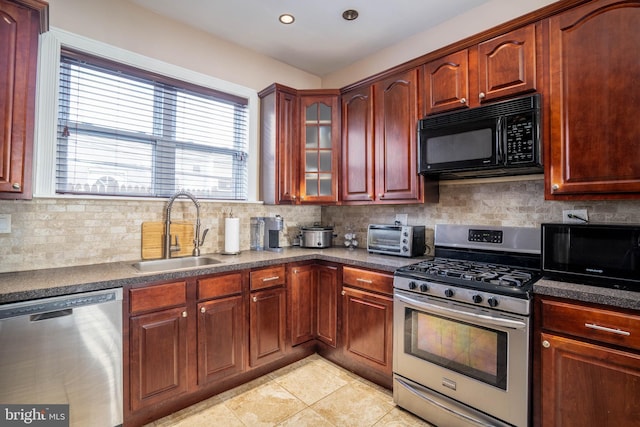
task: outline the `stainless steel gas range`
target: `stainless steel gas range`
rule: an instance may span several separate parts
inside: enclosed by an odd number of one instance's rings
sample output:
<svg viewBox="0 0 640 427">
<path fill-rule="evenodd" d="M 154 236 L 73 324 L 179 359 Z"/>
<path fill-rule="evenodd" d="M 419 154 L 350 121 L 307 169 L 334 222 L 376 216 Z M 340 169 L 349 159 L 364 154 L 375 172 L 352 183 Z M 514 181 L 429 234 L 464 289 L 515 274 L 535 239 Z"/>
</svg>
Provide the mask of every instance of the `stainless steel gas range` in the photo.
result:
<svg viewBox="0 0 640 427">
<path fill-rule="evenodd" d="M 540 246 L 540 230 L 535 228 L 451 225 L 435 225 L 435 258 L 397 269 L 394 275 L 394 385 L 394 402 L 439 427 L 478 426 L 525 426 L 529 425 L 530 341 L 531 294 L 534 281 L 539 280 Z"/>
</svg>

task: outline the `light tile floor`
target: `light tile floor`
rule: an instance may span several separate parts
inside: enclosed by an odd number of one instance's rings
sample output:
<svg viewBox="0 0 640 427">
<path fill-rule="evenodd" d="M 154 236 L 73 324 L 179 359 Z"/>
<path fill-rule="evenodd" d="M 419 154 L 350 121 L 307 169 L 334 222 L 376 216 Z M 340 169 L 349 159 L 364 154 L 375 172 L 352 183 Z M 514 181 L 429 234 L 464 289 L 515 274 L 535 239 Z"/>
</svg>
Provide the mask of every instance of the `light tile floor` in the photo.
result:
<svg viewBox="0 0 640 427">
<path fill-rule="evenodd" d="M 400 408 L 394 405 L 391 392 L 341 368 L 315 354 L 302 360 L 243 385 L 218 395 L 147 425 L 147 427 L 174 427 L 209 426 L 242 427 L 276 426 L 297 427 L 349 427 L 390 427 L 429 426 L 429 424 Z"/>
</svg>

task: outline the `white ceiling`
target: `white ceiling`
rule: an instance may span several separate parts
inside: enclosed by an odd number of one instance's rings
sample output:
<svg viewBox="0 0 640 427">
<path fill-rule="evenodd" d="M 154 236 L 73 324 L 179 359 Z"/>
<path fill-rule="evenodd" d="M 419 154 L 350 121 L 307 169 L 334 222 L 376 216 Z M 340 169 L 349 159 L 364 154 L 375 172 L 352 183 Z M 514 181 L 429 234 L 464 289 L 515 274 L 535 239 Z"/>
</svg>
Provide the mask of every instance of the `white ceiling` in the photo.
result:
<svg viewBox="0 0 640 427">
<path fill-rule="evenodd" d="M 485 3 L 490 0 L 303 0 L 130 0 L 138 5 L 206 31 L 218 37 L 248 48 L 318 76 L 322 77 L 415 34 L 425 31 L 461 13 Z M 295 23 L 288 25 L 280 24 L 277 19 L 283 12 L 295 15 Z M 359 13 L 358 20 L 344 21 L 341 14 L 348 9 L 356 9 Z"/>
</svg>

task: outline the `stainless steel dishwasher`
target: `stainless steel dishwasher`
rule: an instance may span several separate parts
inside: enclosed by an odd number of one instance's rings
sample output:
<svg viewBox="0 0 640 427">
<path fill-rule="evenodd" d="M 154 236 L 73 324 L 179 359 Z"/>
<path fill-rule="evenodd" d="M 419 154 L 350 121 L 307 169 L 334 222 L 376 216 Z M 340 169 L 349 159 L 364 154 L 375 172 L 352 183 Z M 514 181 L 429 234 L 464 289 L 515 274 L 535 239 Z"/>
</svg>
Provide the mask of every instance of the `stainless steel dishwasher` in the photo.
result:
<svg viewBox="0 0 640 427">
<path fill-rule="evenodd" d="M 100 426 L 111 427 L 121 425 L 123 421 L 122 362 L 122 288 L 0 305 L 0 404 L 69 404 L 70 426 Z"/>
</svg>

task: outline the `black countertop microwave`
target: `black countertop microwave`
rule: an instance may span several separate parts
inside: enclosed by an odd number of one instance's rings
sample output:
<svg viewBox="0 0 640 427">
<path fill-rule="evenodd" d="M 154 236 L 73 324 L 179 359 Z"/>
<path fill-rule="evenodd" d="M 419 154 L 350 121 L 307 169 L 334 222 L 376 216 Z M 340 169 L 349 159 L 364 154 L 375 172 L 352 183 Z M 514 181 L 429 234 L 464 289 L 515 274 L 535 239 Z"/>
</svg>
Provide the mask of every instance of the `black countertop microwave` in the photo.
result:
<svg viewBox="0 0 640 427">
<path fill-rule="evenodd" d="M 541 225 L 542 243 L 542 269 L 543 275 L 552 279 L 634 291 L 640 291 L 640 225 L 584 224 L 558 224 L 549 223 Z"/>
<path fill-rule="evenodd" d="M 430 116 L 420 120 L 418 125 L 419 155 L 419 172 L 424 175 L 436 175 L 442 179 L 501 176 L 543 173 L 540 131 L 540 93 L 528 96 L 509 100 L 469 109 Z"/>
</svg>

